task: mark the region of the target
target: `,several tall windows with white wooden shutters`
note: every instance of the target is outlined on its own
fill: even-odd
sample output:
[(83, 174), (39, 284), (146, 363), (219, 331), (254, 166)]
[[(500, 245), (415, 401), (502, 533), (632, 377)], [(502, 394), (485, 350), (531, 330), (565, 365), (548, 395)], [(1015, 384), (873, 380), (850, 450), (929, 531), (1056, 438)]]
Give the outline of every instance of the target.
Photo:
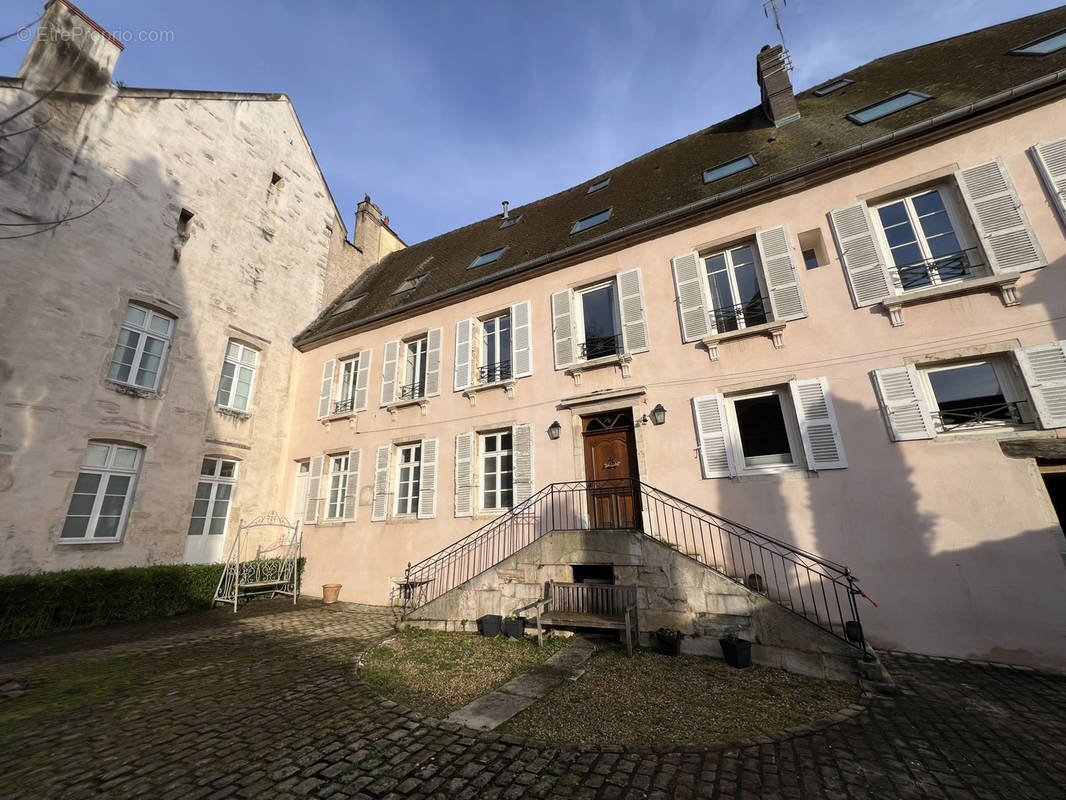
[(127, 308), (108, 371), (108, 379), (151, 391), (158, 389), (165, 358), (170, 344), (174, 323), (174, 318), (131, 302)]
[(919, 369), (914, 365), (877, 371), (875, 375), (878, 391), (885, 417), (896, 440), (930, 438), (934, 435), (1019, 426), (1032, 421), (1027, 401), (1018, 386), (1009, 361), (1001, 356), (975, 360), (959, 361), (924, 366)]
[(460, 320), (456, 325), (454, 376), (454, 388), (457, 392), (471, 387), (490, 385), (532, 375), (530, 307), (529, 300), (511, 306), (507, 311), (494, 313), (478, 318)]
[(320, 498), (322, 489), (322, 480), (325, 456), (314, 456), (309, 461), (309, 466), (303, 518), (305, 525), (318, 523)]
[(734, 460), (740, 471), (755, 470), (765, 467), (793, 466), (800, 462), (799, 439), (795, 418), (787, 391), (776, 388), (760, 392), (725, 398), (728, 423), (736, 433), (734, 441)]
[(1066, 341), (1058, 341), (1048, 344), (1016, 349), (1014, 353), (1030, 394), (1034, 411), (1042, 427), (1048, 429), (1066, 426)]
[(693, 412), (704, 478), (735, 476), (801, 468), (820, 470), (846, 468), (847, 462), (826, 378), (792, 380), (786, 385), (734, 395), (713, 394), (692, 398)]
[(1030, 150), (1053, 205), (1065, 225), (1066, 223), (1066, 137), (1053, 141), (1036, 145)]
[(356, 380), (358, 374), (359, 356), (340, 360), (338, 366), (338, 380), (337, 397), (334, 403), (334, 413), (343, 413), (353, 410)]
[(90, 441), (82, 461), (60, 537), (63, 542), (85, 541), (92, 542), (118, 541), (122, 535), (143, 451), (140, 447), (97, 441)]
[(402, 378), (400, 387), (399, 400), (419, 398), (425, 396), (425, 388), (428, 338), (423, 336), (404, 343), (403, 352)]
[(641, 274), (639, 268), (617, 274), (612, 280), (584, 287), (554, 293), (551, 298), (555, 366), (559, 369), (599, 359), (648, 351), (648, 337)]
[(496, 513), (522, 503), (532, 495), (534, 487), (532, 425), (520, 424), (509, 428), (478, 432), (471, 431), (457, 435), (455, 450), (455, 502), (454, 509), (456, 517), (472, 516), (477, 511)]
[(324, 361), (318, 403), (318, 418), (322, 419), (334, 414), (347, 414), (366, 410), (370, 366), (372, 354), (370, 350), (362, 350), (355, 354), (337, 359), (331, 359)]
[(876, 227), (883, 250), (888, 256), (891, 277), (896, 288), (904, 291), (986, 275), (986, 269), (975, 250), (953, 198), (951, 186), (941, 185), (883, 202), (874, 208)]
[(259, 357), (259, 350), (231, 339), (228, 343), (215, 403), (219, 406), (243, 412), (248, 411)]
[(507, 313), (484, 319), (481, 324), (481, 341), (478, 383), (488, 383), (509, 379), (512, 374), (511, 343), (511, 315)]
[(294, 490), (294, 504), (301, 502), (299, 498), (303, 497), (303, 520), (305, 525), (321, 522), (356, 522), (361, 461), (361, 450), (352, 450), (344, 452), (314, 457), (297, 465), (296, 484)]
[(873, 376), (883, 417), (891, 439), (895, 441), (930, 439), (940, 435), (1017, 429), (1037, 424), (1046, 429), (1066, 426), (1066, 352), (1063, 341), (1023, 348), (976, 358), (890, 367), (873, 371)]
[(290, 516), (291, 521), (303, 519), (309, 491), (310, 465), (310, 459), (297, 462)]
[(439, 395), (440, 391), (440, 377), (442, 328), (435, 328), (420, 336), (405, 340), (393, 340), (386, 343), (382, 380), (381, 405), (386, 406), (396, 402), (409, 401)]
[(856, 308), (940, 284), (959, 283), (986, 276), (1009, 276), (1047, 263), (1004, 165), (998, 159), (956, 171), (952, 179), (869, 204), (862, 202), (832, 211), (829, 217)]
[(578, 355), (581, 360), (588, 360), (617, 355), (623, 351), (619, 309), (616, 300), (616, 288), (614, 280), (582, 289), (575, 293), (575, 309)]
[(480, 460), (481, 498), (480, 505), (482, 510), (491, 511), (509, 509), (513, 504), (513, 436), (510, 430), (488, 433), (479, 435)]
[(384, 521), (391, 515), (395, 517), (406, 517), (415, 516), (419, 519), (434, 518), (436, 513), (437, 469), (437, 439), (424, 439), (399, 445), (383, 445), (378, 447), (376, 457), (372, 521)]
[(347, 358), (340, 359), (338, 369), (338, 386), (333, 406), (333, 413), (342, 413), (365, 410), (369, 377), (370, 351), (368, 350)]
[(361, 450), (352, 450), (347, 453), (347, 474), (344, 485), (345, 491), (342, 506), (342, 521), (353, 522), (357, 520), (357, 509), (359, 493), (359, 483), (361, 467)]
[(771, 315), (757, 260), (755, 249), (751, 243), (712, 254), (703, 259), (708, 282), (710, 303), (714, 330), (724, 332), (766, 323)]
[(421, 444), (417, 443), (399, 447), (397, 453), (397, 469), (395, 514), (400, 515), (417, 513), (421, 478)]
[(203, 458), (188, 530), (188, 536), (224, 536), (227, 526), (230, 506), (237, 479), (238, 461), (213, 457)]
[(324, 518), (328, 520), (341, 518), (343, 514), (344, 499), (347, 493), (347, 482), (348, 460), (347, 453), (328, 457), (329, 466), (328, 483)]
[(744, 241), (723, 249), (701, 254), (694, 252), (673, 258), (672, 264), (683, 342), (697, 341), (710, 336), (776, 322), (782, 322), (807, 316), (806, 302), (799, 282), (787, 227), (780, 226), (757, 232), (754, 240)]

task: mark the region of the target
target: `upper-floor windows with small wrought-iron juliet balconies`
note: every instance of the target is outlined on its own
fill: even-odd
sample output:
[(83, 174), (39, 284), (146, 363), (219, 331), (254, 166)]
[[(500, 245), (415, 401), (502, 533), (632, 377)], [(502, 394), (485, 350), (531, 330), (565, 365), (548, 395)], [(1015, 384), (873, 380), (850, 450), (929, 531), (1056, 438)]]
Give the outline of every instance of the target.
[(784, 323), (807, 315), (806, 303), (798, 276), (788, 227), (782, 226), (758, 231), (753, 239), (742, 239), (729, 245), (686, 254), (673, 259), (672, 264), (683, 342), (702, 341), (708, 344), (712, 359), (717, 357), (716, 341), (772, 329), (775, 345), (780, 346), (780, 332)]
[(633, 269), (618, 274), (607, 280), (554, 293), (551, 297), (554, 354), (556, 369), (570, 368), (579, 374), (580, 369), (600, 363), (621, 363), (625, 374), (631, 355), (649, 350), (644, 297), (640, 269)]
[(1006, 305), (1016, 305), (1015, 285), (1020, 272), (1046, 265), (1042, 251), (1003, 163), (994, 160), (963, 169), (934, 183), (832, 211), (829, 216), (856, 308), (882, 303), (889, 312), (893, 325), (903, 325), (902, 309), (907, 303), (927, 300), (940, 295), (987, 288), (999, 288)]
[(326, 419), (334, 415), (352, 414), (366, 410), (370, 367), (372, 358), (372, 352), (369, 348), (337, 359), (328, 359), (323, 366), (317, 409), (317, 418)]
[(890, 437), (895, 441), (929, 439), (950, 434), (992, 433), (1039, 427), (1046, 429), (1066, 427), (1066, 347), (1062, 341), (964, 358), (922, 360), (918, 362), (875, 370), (873, 376), (880, 406)]
[(454, 389), (458, 391), (511, 383), (518, 379), (532, 374), (531, 316), (529, 300), (512, 305), (505, 310), (494, 311), (479, 317), (461, 320), (456, 325), (454, 376)]
[(382, 379), (381, 406), (385, 407), (400, 403), (424, 401), (428, 397), (439, 395), (440, 387), (442, 328), (434, 328), (422, 334), (401, 340), (393, 340), (386, 343)]

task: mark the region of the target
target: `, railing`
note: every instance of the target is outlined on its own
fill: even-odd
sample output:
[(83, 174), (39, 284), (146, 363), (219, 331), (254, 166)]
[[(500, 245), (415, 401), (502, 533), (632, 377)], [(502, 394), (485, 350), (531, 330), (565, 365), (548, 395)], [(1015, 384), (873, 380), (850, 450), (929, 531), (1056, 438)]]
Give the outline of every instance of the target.
[(975, 270), (985, 265), (979, 260), (980, 252), (978, 248), (969, 248), (953, 254), (903, 265), (890, 266), (889, 269), (894, 272), (899, 286), (905, 291), (953, 281), (975, 277)]
[(621, 515), (603, 511), (603, 498), (612, 494), (618, 499), (606, 508), (633, 509), (628, 518), (630, 526), (779, 604), (862, 651), (865, 646), (855, 597), (862, 594), (848, 568), (700, 508), (633, 478), (611, 480), (562, 482), (547, 485), (508, 512), (417, 564), (409, 564), (398, 600), (404, 617), (486, 570), (552, 531), (618, 529)]
[(400, 400), (418, 399), (423, 397), (425, 393), (425, 386), (424, 382), (416, 382), (401, 386), (400, 392)]
[(617, 355), (623, 352), (623, 338), (621, 334), (604, 337), (586, 337), (585, 341), (579, 344), (579, 352), (582, 359), (588, 360)]
[(511, 361), (507, 360), (484, 366), (478, 367), (478, 383), (483, 384), (492, 383), (500, 381), (509, 380), (512, 376), (512, 372)]
[(940, 408), (936, 415), (939, 419), (940, 427), (943, 432), (989, 425), (1018, 424), (1023, 423), (1018, 402), (1004, 401), (1005, 402), (955, 408)]
[(768, 299), (760, 295), (753, 298), (746, 303), (720, 309), (712, 309), (711, 313), (716, 332), (721, 333), (737, 330), (743, 327), (749, 327), (773, 321), (771, 306)]
[(334, 405), (334, 413), (340, 414), (341, 413), (346, 413), (352, 411), (354, 402), (354, 398), (349, 398), (336, 401)]

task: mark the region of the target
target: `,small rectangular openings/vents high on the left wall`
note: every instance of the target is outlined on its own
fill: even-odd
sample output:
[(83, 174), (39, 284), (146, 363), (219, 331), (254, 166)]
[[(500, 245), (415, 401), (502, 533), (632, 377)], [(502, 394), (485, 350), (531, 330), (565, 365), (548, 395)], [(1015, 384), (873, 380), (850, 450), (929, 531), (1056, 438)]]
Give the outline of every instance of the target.
[(177, 224), (177, 233), (184, 237), (188, 237), (189, 233), (189, 225), (194, 217), (194, 213), (184, 208), (183, 207), (180, 211)]

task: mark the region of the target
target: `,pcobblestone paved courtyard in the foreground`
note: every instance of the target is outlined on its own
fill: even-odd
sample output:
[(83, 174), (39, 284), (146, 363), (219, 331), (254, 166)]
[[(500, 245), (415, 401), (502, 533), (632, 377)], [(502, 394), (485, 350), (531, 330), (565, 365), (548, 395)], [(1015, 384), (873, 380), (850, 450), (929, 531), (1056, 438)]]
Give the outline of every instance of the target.
[(110, 628), (0, 645), (0, 778), (1, 798), (195, 798), (374, 797), (521, 798), (525, 797), (934, 798), (1066, 798), (1066, 677), (998, 666), (897, 656), (884, 659), (902, 691), (899, 695), (871, 699), (864, 713), (805, 734), (769, 737), (747, 744), (672, 752), (582, 750), (469, 731), (427, 719), (372, 694), (353, 672), (360, 651), (389, 634), (394, 619), (387, 610), (303, 601), (296, 608), (282, 602), (259, 601), (234, 614), (223, 609), (178, 619)]

